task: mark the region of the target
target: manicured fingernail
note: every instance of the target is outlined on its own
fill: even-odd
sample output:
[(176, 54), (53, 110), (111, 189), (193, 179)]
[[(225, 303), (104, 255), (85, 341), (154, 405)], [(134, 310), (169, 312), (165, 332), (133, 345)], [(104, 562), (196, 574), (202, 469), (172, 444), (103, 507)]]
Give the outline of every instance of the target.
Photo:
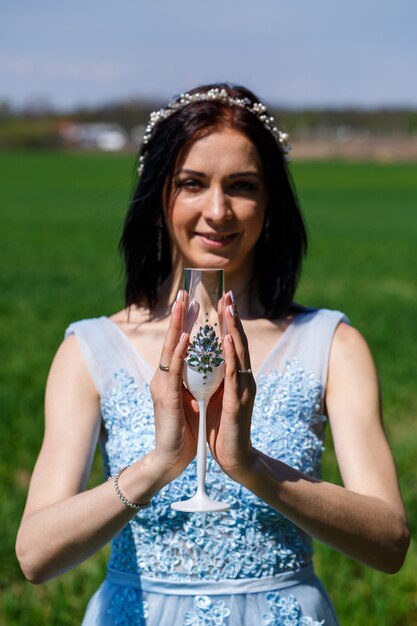
[(236, 313), (233, 305), (229, 305), (228, 308), (233, 318), (234, 317), (236, 316)]
[(233, 304), (236, 304), (235, 298), (234, 294), (232, 290), (229, 291), (229, 292), (231, 300), (232, 300)]
[(233, 344), (233, 339), (231, 335), (226, 335), (226, 337), (228, 341), (232, 346)]
[(182, 342), (186, 335), (186, 334), (187, 333), (183, 332), (180, 338), (180, 342)]
[(171, 312), (172, 314), (176, 306), (177, 302), (178, 301), (174, 301), (174, 302), (171, 309)]
[(176, 299), (176, 302), (180, 301), (182, 297), (182, 291), (181, 288), (178, 292)]

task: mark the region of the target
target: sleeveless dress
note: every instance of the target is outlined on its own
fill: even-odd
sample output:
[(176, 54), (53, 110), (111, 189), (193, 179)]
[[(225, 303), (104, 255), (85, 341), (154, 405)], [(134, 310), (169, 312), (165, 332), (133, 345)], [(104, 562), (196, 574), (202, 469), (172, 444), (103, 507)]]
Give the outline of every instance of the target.
[[(196, 488), (195, 461), (175, 480), (166, 486), (153, 498), (151, 507), (139, 512), (114, 538), (106, 578), (89, 602), (82, 626), (335, 626), (338, 622), (329, 598), (313, 570), (311, 537), (251, 492), (227, 477), (208, 454), (207, 487), (210, 496), (231, 503), (229, 512), (192, 514), (171, 510), (170, 503), (192, 496)], [(323, 403), (331, 341), (337, 325), (346, 319), (341, 312), (322, 309), (305, 309), (296, 315), (264, 361), (256, 377), (257, 391), (252, 421), (252, 442), (256, 448), (312, 477), (319, 477), (325, 422)], [(106, 478), (145, 455), (154, 445), (154, 417), (149, 385), (153, 372), (119, 327), (106, 316), (72, 323), (66, 333), (75, 335), (99, 393), (104, 434), (100, 441)]]

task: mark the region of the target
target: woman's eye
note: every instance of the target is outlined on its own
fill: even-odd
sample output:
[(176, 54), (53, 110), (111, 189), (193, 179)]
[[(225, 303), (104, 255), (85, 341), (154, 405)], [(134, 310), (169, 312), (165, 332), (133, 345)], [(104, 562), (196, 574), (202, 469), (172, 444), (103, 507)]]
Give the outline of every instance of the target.
[(246, 192), (255, 191), (259, 188), (256, 184), (251, 181), (237, 181), (231, 184), (232, 191), (233, 190)]
[(179, 180), (177, 184), (181, 188), (192, 190), (200, 189), (202, 185), (201, 181), (195, 180), (197, 179), (187, 178), (188, 179)]

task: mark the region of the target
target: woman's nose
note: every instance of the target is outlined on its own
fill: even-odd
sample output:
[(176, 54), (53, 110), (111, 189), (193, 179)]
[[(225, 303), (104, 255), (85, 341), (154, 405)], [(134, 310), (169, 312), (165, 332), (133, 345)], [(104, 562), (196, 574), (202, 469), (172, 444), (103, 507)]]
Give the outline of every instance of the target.
[(228, 218), (231, 214), (230, 200), (221, 187), (216, 187), (207, 194), (205, 210), (205, 217), (214, 221), (221, 221)]

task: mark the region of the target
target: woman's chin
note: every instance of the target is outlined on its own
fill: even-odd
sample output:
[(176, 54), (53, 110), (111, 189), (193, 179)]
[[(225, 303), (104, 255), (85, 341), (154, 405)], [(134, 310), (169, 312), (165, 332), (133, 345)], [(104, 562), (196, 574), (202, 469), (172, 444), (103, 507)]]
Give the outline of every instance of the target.
[(191, 259), (185, 262), (185, 267), (204, 268), (222, 269), (225, 271), (229, 271), (229, 268), (233, 262), (232, 260), (226, 257), (218, 255), (208, 255), (203, 257)]

